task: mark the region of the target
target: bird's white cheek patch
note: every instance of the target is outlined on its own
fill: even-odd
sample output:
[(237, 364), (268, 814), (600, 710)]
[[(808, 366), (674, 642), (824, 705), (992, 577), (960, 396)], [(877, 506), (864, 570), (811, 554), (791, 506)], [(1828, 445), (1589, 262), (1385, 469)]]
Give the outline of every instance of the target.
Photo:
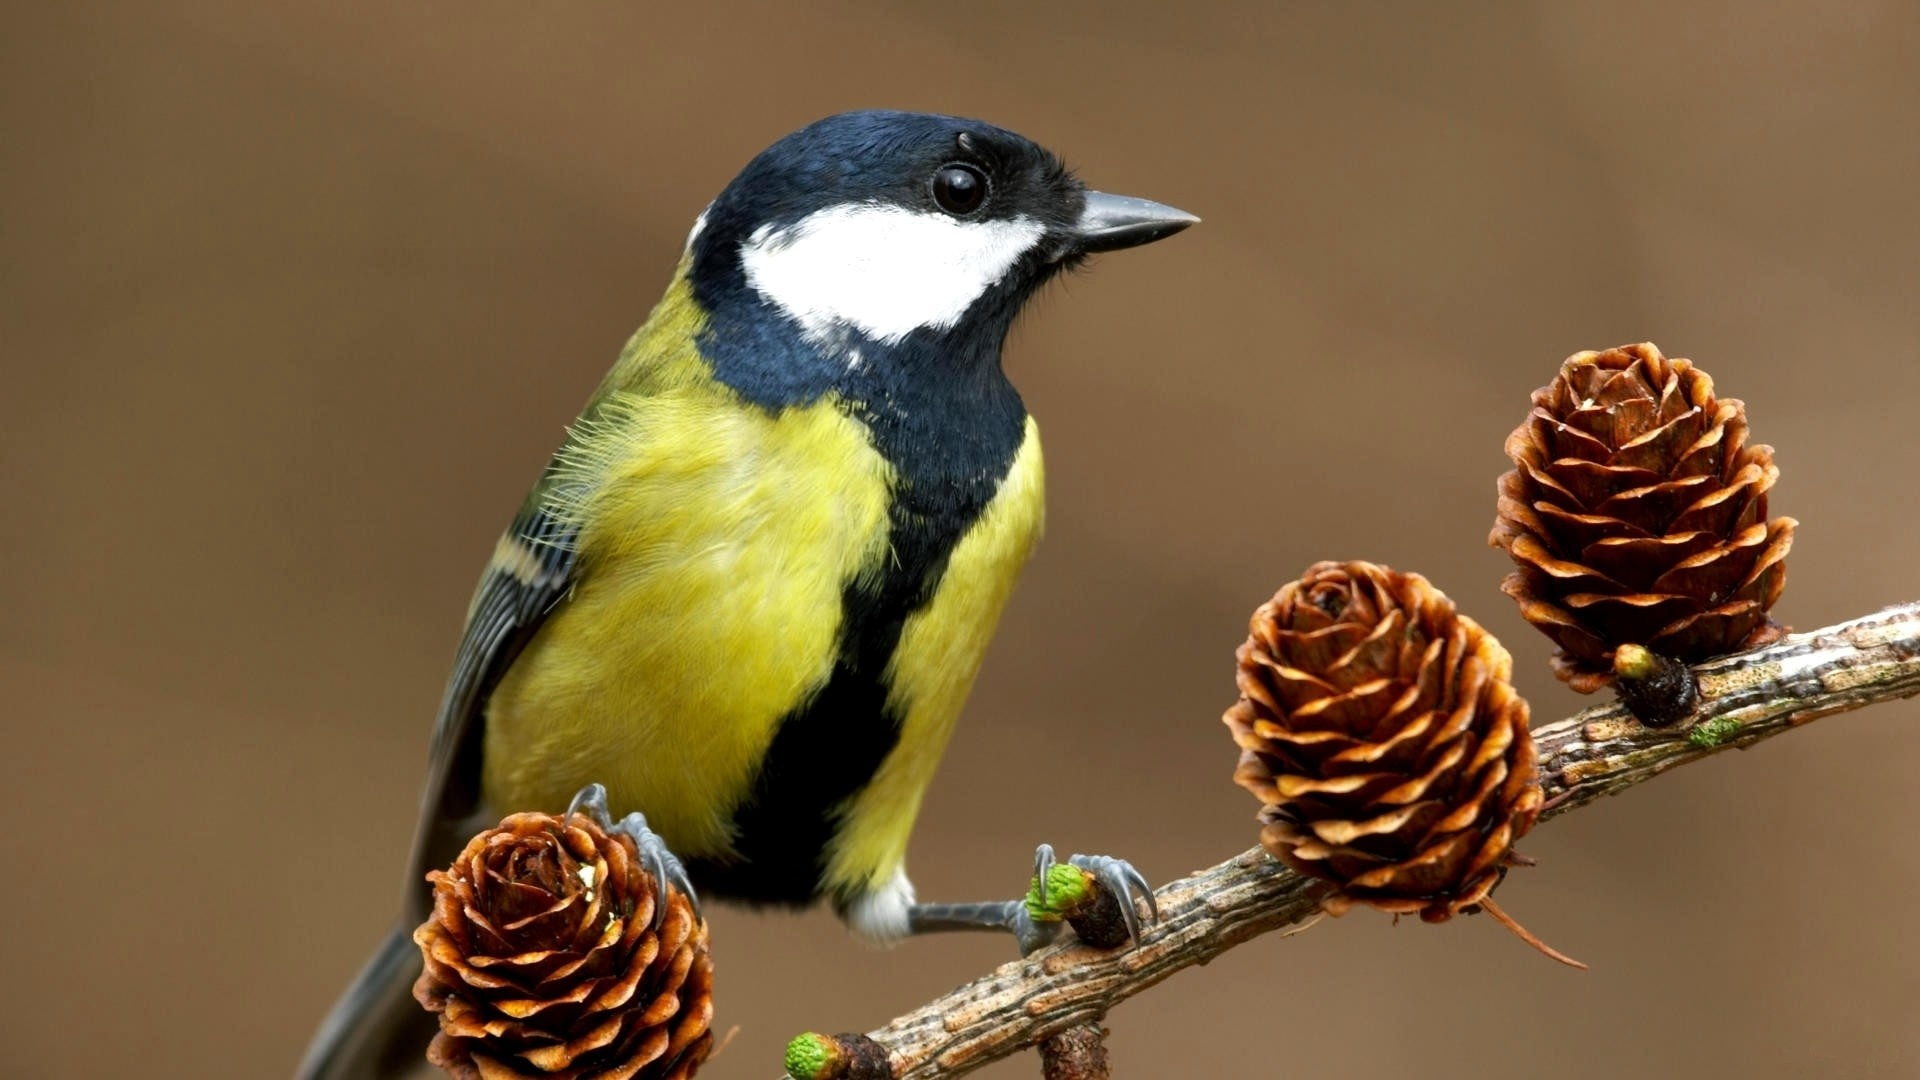
[(741, 262), (748, 282), (762, 296), (796, 320), (810, 337), (826, 339), (849, 326), (890, 345), (921, 328), (950, 329), (985, 291), (1000, 280), (1044, 236), (1044, 226), (1030, 219), (967, 221), (942, 214), (881, 205), (847, 204), (819, 211), (779, 231), (763, 227), (741, 245)]

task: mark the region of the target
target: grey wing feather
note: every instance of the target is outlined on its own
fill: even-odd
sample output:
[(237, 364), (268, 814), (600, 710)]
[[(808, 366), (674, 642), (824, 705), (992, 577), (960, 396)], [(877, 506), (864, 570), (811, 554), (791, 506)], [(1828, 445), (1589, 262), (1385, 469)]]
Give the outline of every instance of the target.
[(571, 534), (540, 506), (530, 505), (503, 536), (477, 590), (443, 699), (431, 746), (428, 771), (408, 874), (406, 909), (409, 918), (424, 919), (430, 898), (422, 879), (428, 870), (448, 864), (476, 827), (473, 816), (480, 811), (481, 738), (487, 694), (569, 589), (576, 559)]

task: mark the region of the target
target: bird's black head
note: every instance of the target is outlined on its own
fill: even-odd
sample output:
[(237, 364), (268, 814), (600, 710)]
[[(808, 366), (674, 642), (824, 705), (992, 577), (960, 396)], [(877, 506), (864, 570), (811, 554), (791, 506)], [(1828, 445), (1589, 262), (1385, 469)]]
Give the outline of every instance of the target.
[(763, 350), (777, 329), (798, 335), (826, 358), (856, 366), (909, 341), (996, 356), (1019, 305), (1052, 276), (1093, 252), (1144, 244), (1181, 230), (1198, 219), (1160, 204), (1088, 191), (1055, 155), (1016, 133), (969, 119), (890, 111), (859, 111), (828, 117), (783, 138), (756, 157), (706, 210), (690, 239), (692, 285), (703, 306), (736, 335), (748, 330)]

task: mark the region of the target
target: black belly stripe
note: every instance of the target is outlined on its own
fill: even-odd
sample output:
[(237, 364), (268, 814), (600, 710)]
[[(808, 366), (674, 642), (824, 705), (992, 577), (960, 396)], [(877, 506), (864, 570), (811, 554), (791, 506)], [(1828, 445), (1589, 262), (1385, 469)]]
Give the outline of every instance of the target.
[(734, 816), (736, 860), (699, 860), (689, 868), (701, 890), (751, 902), (805, 904), (815, 898), (826, 853), (835, 830), (833, 809), (865, 787), (898, 742), (900, 718), (888, 708), (884, 671), (910, 609), (913, 580), (902, 572), (869, 591), (848, 590), (843, 599), (847, 612), (833, 675), (805, 707), (782, 720), (756, 780), (752, 797)]
[[(843, 592), (843, 619), (834, 671), (803, 708), (782, 719), (750, 794), (733, 815), (735, 859), (689, 861), (696, 886), (715, 895), (759, 903), (806, 904), (818, 897), (820, 880), (839, 822), (835, 811), (866, 786), (898, 743), (902, 718), (889, 708), (885, 673), (908, 617), (931, 601), (953, 550), (996, 494), (1024, 441), (1026, 414), (1019, 396), (998, 367), (998, 335), (979, 336), (981, 355), (955, 354), (951, 338), (917, 333), (851, 372), (838, 362), (833, 392), (872, 433), (874, 445), (895, 469), (896, 485), (889, 515), (892, 556), (881, 579)], [(749, 371), (727, 364), (723, 348), (715, 359), (715, 372), (756, 404), (776, 409), (806, 398), (757, 382)]]

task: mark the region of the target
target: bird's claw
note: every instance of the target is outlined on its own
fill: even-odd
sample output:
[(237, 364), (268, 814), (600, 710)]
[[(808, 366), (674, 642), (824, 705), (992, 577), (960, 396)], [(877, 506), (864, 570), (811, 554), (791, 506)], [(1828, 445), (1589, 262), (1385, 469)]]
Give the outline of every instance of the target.
[(603, 830), (613, 830), (613, 823), (608, 810), (608, 796), (604, 785), (596, 782), (585, 786), (574, 795), (563, 815), (562, 821), (568, 820), (577, 814), (585, 815)]
[(1148, 911), (1148, 922), (1158, 922), (1159, 916), (1155, 894), (1145, 877), (1128, 861), (1108, 856), (1075, 854), (1068, 859), (1069, 863), (1091, 875), (1117, 902), (1131, 940), (1136, 946), (1141, 942), (1144, 925), (1138, 910), (1138, 901), (1144, 898)]
[(658, 835), (650, 829), (643, 814), (636, 811), (629, 814), (613, 827), (613, 831), (623, 833), (632, 838), (645, 868), (662, 889), (661, 900), (655, 907), (651, 929), (657, 931), (664, 921), (666, 909), (666, 890), (670, 888), (680, 892), (697, 914), (699, 904), (697, 895), (681, 861)]
[(643, 867), (662, 890), (660, 900), (654, 907), (650, 929), (657, 931), (665, 920), (667, 888), (679, 891), (697, 913), (699, 904), (696, 892), (682, 863), (662, 838), (649, 827), (643, 814), (637, 811), (630, 813), (617, 823), (612, 822), (608, 809), (606, 788), (598, 783), (592, 783), (581, 789), (570, 802), (565, 816), (568, 820), (577, 813), (587, 817), (609, 833), (624, 834), (632, 840)]
[(1048, 843), (1040, 843), (1036, 850), (1033, 875), (1037, 882), (1038, 898), (1043, 905), (1049, 904), (1049, 875), (1056, 862), (1055, 850)]

